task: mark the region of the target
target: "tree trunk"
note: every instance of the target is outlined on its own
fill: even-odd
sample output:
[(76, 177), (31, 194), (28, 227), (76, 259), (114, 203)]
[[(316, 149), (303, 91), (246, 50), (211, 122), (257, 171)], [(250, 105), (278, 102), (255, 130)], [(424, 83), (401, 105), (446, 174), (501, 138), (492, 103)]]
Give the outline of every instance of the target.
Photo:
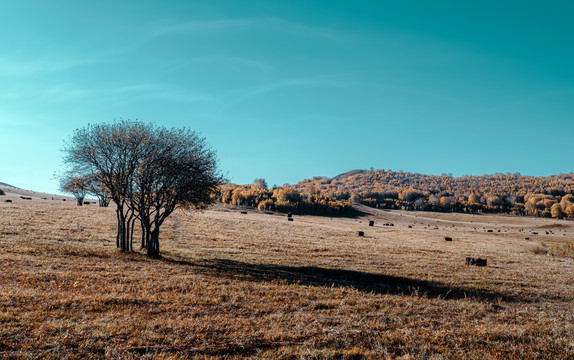
[(133, 252), (133, 239), (134, 231), (135, 219), (132, 219), (133, 215), (132, 214), (129, 221), (131, 222), (129, 232), (129, 251)]
[(118, 226), (117, 225), (116, 243), (116, 247), (119, 248), (120, 248), (120, 213), (119, 206), (118, 209), (116, 211)]
[(148, 233), (146, 229), (143, 221), (140, 221), (141, 229), (142, 232), (141, 237), (141, 249), (145, 249), (147, 245), (146, 245), (147, 243)]
[(127, 235), (128, 231), (126, 221), (126, 217), (123, 211), (123, 206), (118, 206), (117, 212), (118, 222), (118, 227), (117, 246), (123, 251), (129, 251)]
[(151, 233), (149, 238), (147, 242), (147, 257), (152, 258), (156, 259), (160, 257), (159, 248), (159, 229), (157, 226)]

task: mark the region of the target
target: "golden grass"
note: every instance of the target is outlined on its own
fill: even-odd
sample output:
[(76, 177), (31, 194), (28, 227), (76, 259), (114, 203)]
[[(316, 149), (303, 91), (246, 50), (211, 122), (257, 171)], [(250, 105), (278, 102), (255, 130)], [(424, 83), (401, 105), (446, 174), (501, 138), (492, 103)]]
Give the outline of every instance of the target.
[[(539, 227), (557, 223), (543, 219), (513, 218), (511, 222), (496, 218), (482, 229), (483, 216), (459, 221), (450, 214), (420, 214), (374, 211), (371, 217), (353, 219), (302, 216), (289, 223), (284, 216), (250, 212), (247, 216), (221, 207), (200, 213), (177, 212), (165, 223), (161, 237), (163, 260), (149, 260), (141, 254), (122, 254), (114, 248), (114, 210), (88, 206), (79, 208), (68, 202), (42, 200), (16, 201), (12, 204), (0, 203), (0, 357), (69, 359), (100, 358), (177, 358), (346, 359), (390, 358), (413, 359), (565, 359), (574, 358), (574, 260), (568, 253), (549, 249), (571, 246), (574, 232), (567, 221), (547, 235)], [(488, 258), (488, 267), (469, 267), (463, 264), (467, 255)], [(368, 227), (368, 218), (376, 218), (375, 227)], [(357, 230), (365, 230), (365, 238), (356, 237)], [(444, 242), (444, 236), (453, 236), (453, 242)], [(532, 251), (537, 247), (547, 248), (547, 252)], [(382, 226), (391, 221), (395, 226)]]

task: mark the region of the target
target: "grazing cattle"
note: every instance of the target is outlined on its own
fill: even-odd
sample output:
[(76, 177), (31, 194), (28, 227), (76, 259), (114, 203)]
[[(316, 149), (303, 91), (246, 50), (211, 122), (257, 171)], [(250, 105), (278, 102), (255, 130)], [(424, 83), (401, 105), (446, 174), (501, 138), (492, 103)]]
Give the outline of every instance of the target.
[(374, 221), (373, 220), (369, 220), (369, 226), (374, 226)]
[(292, 214), (290, 211), (287, 215), (288, 218), (292, 218)]
[(362, 231), (358, 231), (358, 236), (363, 237), (364, 236), (364, 232)]
[(5, 200), (6, 203), (12, 203), (12, 200)]
[(450, 237), (445, 237), (445, 241), (451, 241), (454, 240)]
[(293, 219), (294, 218), (290, 217), (289, 216), (288, 221), (293, 221)]
[(494, 231), (492, 230), (487, 230), (487, 232), (492, 233)]
[(412, 228), (412, 226), (410, 225), (408, 225), (408, 228)]
[(241, 214), (247, 214), (247, 211), (241, 211)]

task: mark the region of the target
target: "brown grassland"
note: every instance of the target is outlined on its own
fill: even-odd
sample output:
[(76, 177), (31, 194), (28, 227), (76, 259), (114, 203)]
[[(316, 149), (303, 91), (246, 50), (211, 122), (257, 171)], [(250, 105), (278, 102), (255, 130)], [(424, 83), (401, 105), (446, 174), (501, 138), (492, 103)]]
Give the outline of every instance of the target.
[[(189, 358), (334, 359), (390, 358), (411, 359), (574, 359), (574, 223), (548, 219), (374, 210), (361, 206), (365, 214), (356, 218), (296, 216), (292, 223), (285, 216), (252, 211), (245, 215), (236, 210), (219, 206), (200, 213), (177, 211), (164, 225), (160, 240), (163, 259), (153, 261), (138, 253), (122, 253), (115, 248), (115, 215), (113, 207), (101, 209), (95, 205), (76, 207), (72, 201), (22, 200), (9, 194), (0, 198), (0, 358), (34, 358), (71, 359), (123, 358), (185, 359)], [(465, 266), (467, 255), (487, 258), (488, 267)], [(368, 219), (375, 219), (375, 227), (368, 227)], [(357, 237), (357, 230), (365, 230), (365, 237)], [(444, 241), (445, 236), (453, 237), (452, 243)]]

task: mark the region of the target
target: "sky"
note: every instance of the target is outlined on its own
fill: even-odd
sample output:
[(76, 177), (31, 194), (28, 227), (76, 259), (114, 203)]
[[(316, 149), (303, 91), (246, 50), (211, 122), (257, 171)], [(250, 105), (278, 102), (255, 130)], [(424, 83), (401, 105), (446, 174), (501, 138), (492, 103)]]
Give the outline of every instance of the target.
[(217, 153), (221, 170), (235, 183), (249, 183), (264, 177), (270, 185), (292, 184), (317, 175), (331, 177), (353, 169), (385, 169), (432, 174), (451, 173), (455, 176), (514, 172), (539, 176), (573, 172), (574, 144), (574, 1), (335, 1), (250, 1), (123, 0), (73, 1), (20, 0), (3, 2), (0, 14), (0, 181), (29, 190), (56, 192), (59, 185), (54, 173), (62, 169), (62, 146), (76, 128), (117, 119), (138, 119), (169, 127), (188, 127), (200, 133)]

